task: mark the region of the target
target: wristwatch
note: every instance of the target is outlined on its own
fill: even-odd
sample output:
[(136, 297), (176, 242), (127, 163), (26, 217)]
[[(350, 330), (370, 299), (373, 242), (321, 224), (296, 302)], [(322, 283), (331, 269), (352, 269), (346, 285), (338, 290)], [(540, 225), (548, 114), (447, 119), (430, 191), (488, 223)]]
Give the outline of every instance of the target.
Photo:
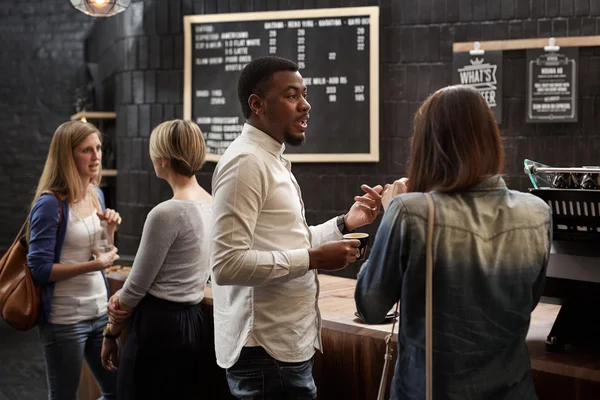
[(110, 323), (109, 324), (108, 322), (103, 331), (103, 337), (110, 339), (118, 339), (120, 335), (121, 334), (118, 334), (114, 335), (109, 333), (109, 329)]
[(345, 215), (346, 214), (341, 214), (343, 215), (338, 216), (336, 221), (338, 229), (343, 234), (347, 234), (352, 232), (347, 229), (344, 219)]

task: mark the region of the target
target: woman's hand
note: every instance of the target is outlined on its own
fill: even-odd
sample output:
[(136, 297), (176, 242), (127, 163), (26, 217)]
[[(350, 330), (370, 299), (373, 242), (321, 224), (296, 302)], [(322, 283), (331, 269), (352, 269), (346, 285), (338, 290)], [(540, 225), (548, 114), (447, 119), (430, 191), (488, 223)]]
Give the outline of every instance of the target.
[(116, 372), (119, 358), (119, 346), (117, 340), (108, 338), (105, 337), (103, 340), (101, 354), (101, 362), (103, 367), (107, 370), (111, 372)]
[(114, 245), (111, 250), (105, 253), (101, 253), (96, 249), (92, 249), (92, 253), (95, 257), (96, 262), (99, 270), (107, 268), (113, 265), (114, 261), (118, 260), (120, 258), (117, 252), (118, 250)]
[(107, 228), (109, 235), (113, 235), (118, 225), (120, 225), (122, 220), (119, 213), (112, 209), (106, 208), (103, 213), (97, 212), (99, 219), (107, 222)]
[(385, 211), (392, 199), (398, 195), (402, 194), (407, 192), (407, 188), (408, 178), (402, 178), (397, 180), (392, 184), (386, 184), (384, 189), (382, 198), (381, 203)]
[(112, 325), (120, 325), (124, 322), (130, 317), (130, 312), (120, 309), (120, 304), (119, 300), (120, 290), (119, 290), (110, 298), (107, 306), (107, 310), (109, 321)]

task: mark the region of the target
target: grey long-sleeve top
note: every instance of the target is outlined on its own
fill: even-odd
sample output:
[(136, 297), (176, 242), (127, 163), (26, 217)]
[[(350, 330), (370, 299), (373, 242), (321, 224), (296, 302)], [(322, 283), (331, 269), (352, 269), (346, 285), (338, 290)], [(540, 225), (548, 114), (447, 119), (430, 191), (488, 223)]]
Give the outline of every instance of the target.
[(148, 215), (144, 225), (142, 237), (131, 272), (124, 285), (119, 300), (128, 306), (135, 307), (147, 293), (162, 299), (175, 302), (196, 303), (203, 299), (205, 286), (210, 274), (209, 261), (209, 254), (211, 238), (212, 203), (203, 203), (191, 200), (177, 200), (171, 199), (157, 205)]

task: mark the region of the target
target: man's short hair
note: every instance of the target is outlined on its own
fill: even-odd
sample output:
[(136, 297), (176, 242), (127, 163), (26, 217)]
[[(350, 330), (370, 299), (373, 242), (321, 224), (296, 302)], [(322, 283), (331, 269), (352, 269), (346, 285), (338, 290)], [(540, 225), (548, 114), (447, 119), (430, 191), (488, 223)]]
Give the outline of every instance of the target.
[(263, 97), (267, 90), (267, 82), (274, 73), (281, 71), (290, 71), (294, 72), (298, 71), (298, 65), (294, 62), (284, 58), (272, 56), (268, 56), (255, 59), (245, 66), (241, 73), (238, 82), (238, 96), (245, 119), (249, 118), (252, 113), (252, 111), (248, 103), (249, 98), (253, 93)]

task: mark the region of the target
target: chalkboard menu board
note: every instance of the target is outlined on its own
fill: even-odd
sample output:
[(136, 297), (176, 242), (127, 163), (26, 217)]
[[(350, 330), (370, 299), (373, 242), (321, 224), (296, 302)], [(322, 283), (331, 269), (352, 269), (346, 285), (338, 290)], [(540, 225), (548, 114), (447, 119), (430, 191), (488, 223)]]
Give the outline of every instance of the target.
[(578, 118), (577, 105), (577, 98), (578, 84), (577, 86), (579, 52), (577, 47), (567, 47), (555, 52), (548, 52), (542, 49), (528, 49), (527, 54), (527, 80), (528, 84), (527, 97), (527, 122), (577, 122)]
[(479, 91), (486, 100), (493, 112), (497, 122), (501, 124), (502, 118), (502, 51), (485, 51), (483, 54), (477, 55), (466, 52), (458, 52), (453, 54), (453, 84), (460, 84), (472, 87)]
[(259, 57), (273, 55), (296, 61), (308, 89), (308, 101), (312, 106), (305, 144), (297, 147), (286, 146), (286, 157), (295, 162), (375, 162), (379, 160), (379, 124), (378, 29), (379, 7), (348, 8), (186, 16), (184, 20), (185, 38), (184, 91), (184, 118), (195, 121), (201, 128), (207, 143), (207, 160), (216, 162), (232, 141), (240, 134), (245, 121), (237, 95), (237, 84), (240, 72), (247, 63)]

